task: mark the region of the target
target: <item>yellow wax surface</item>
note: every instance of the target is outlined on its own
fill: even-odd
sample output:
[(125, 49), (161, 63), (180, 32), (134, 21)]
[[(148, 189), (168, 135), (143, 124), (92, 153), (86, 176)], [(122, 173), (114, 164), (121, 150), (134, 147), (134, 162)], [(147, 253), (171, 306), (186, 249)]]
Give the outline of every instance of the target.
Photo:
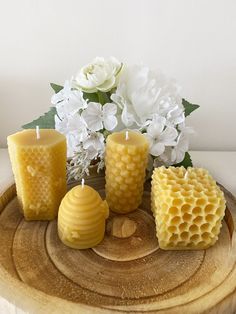
[(128, 131), (128, 137), (126, 140), (126, 132), (124, 131), (120, 132), (116, 132), (110, 135), (109, 136), (109, 140), (118, 145), (126, 147), (130, 146), (133, 147), (146, 147), (146, 145), (148, 145), (146, 137), (144, 136), (140, 133), (132, 131)]
[(13, 143), (18, 146), (32, 147), (33, 146), (37, 147), (42, 146), (46, 147), (48, 146), (52, 146), (65, 141), (65, 136), (57, 131), (53, 129), (39, 129), (40, 137), (38, 140), (37, 138), (35, 129), (27, 129), (29, 130), (24, 130), (20, 132), (18, 132), (12, 135), (8, 136), (8, 143)]
[(111, 210), (120, 213), (125, 213), (130, 212), (138, 208), (142, 200), (143, 188), (146, 173), (146, 169), (148, 158), (149, 143), (145, 136), (140, 133), (132, 131), (128, 131), (128, 139), (126, 139), (126, 131), (121, 131), (123, 132), (114, 133), (108, 136), (106, 144), (105, 160), (106, 170), (106, 198)]
[(40, 136), (38, 140), (36, 136), (36, 131), (31, 129), (19, 132), (12, 135), (8, 136), (8, 148), (16, 184), (17, 194), (22, 212), (27, 220), (52, 220), (57, 216), (58, 208), (61, 201), (66, 192), (66, 137), (53, 129), (43, 129), (39, 130)]
[(78, 249), (85, 249), (94, 247), (103, 240), (105, 229), (105, 221), (109, 214), (109, 209), (106, 201), (103, 201), (98, 193), (92, 188), (86, 185), (82, 186), (80, 185), (73, 188), (66, 194), (61, 203), (58, 215), (58, 231), (59, 237), (64, 244), (70, 247)]
[(187, 170), (183, 167), (170, 167), (167, 169), (164, 167), (159, 167), (154, 170), (152, 178), (152, 191), (151, 195), (152, 203), (152, 209), (156, 222), (157, 235), (160, 248), (168, 250), (171, 249), (205, 249), (212, 245), (217, 241), (225, 211), (225, 201), (224, 194), (206, 169), (189, 167)]

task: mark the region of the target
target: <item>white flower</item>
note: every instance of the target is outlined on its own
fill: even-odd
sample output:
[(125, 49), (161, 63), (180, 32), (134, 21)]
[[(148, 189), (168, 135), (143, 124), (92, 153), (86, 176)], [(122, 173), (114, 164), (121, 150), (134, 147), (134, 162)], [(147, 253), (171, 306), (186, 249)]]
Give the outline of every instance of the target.
[(98, 90), (104, 92), (109, 91), (116, 86), (117, 82), (117, 74), (121, 71), (122, 65), (118, 60), (113, 57), (111, 57), (106, 60), (100, 57), (97, 57), (89, 64), (83, 67), (79, 73), (74, 80), (74, 84), (80, 88), (84, 91), (90, 93), (98, 91)]
[(132, 66), (134, 67), (129, 67), (123, 70), (120, 76), (116, 92), (110, 97), (122, 110), (122, 121), (126, 127), (144, 127), (147, 121), (152, 119), (153, 115), (157, 114), (165, 116), (170, 110), (174, 108), (176, 104), (181, 102), (181, 98), (178, 94), (179, 90), (176, 85), (166, 80), (164, 76), (160, 73), (156, 74), (144, 66)]
[(177, 144), (174, 148), (173, 146), (171, 157), (172, 162), (176, 163), (180, 163), (184, 158), (186, 152), (188, 151), (189, 147), (189, 139), (184, 133), (180, 133), (180, 134), (177, 141)]
[(87, 128), (85, 122), (81, 116), (77, 113), (72, 116), (68, 115), (61, 119), (56, 115), (55, 116), (55, 129), (66, 136), (67, 142), (67, 156), (71, 158), (74, 154), (74, 153), (78, 151), (78, 147), (80, 143), (84, 141), (87, 137), (88, 135)]
[(185, 116), (183, 108), (180, 108), (177, 104), (174, 108), (167, 113), (167, 125), (171, 126), (183, 123), (185, 120)]
[(184, 160), (185, 154), (189, 148), (189, 129), (188, 131), (180, 133), (177, 140), (177, 145), (173, 147), (168, 147), (165, 151), (160, 157), (161, 160), (167, 165), (171, 165), (179, 163)]
[(150, 151), (151, 155), (156, 156), (162, 155), (165, 150), (165, 146), (172, 146), (176, 145), (176, 141), (175, 141), (178, 135), (178, 133), (176, 129), (172, 127), (168, 127), (168, 126), (165, 128), (166, 119), (163, 117), (155, 115), (152, 122), (151, 122), (147, 128), (147, 133), (145, 134), (148, 139), (150, 143)]
[(113, 130), (116, 127), (117, 123), (117, 119), (115, 115), (116, 115), (117, 109), (116, 105), (113, 103), (108, 103), (102, 106), (101, 104), (92, 102), (90, 104), (89, 102), (87, 109), (86, 109), (82, 112), (82, 116), (86, 122), (89, 129), (94, 132), (100, 130), (104, 128), (109, 131)]
[(183, 122), (178, 125), (178, 129), (184, 134), (187, 136), (195, 134), (195, 133), (194, 129), (185, 125), (185, 122)]
[(94, 132), (89, 135), (89, 136), (83, 143), (83, 147), (88, 153), (88, 158), (91, 160), (96, 158), (99, 154), (103, 153), (105, 147), (104, 142), (104, 135), (98, 132)]
[(87, 103), (84, 99), (83, 97), (83, 93), (79, 90), (73, 90), (69, 81), (65, 81), (64, 88), (59, 92), (53, 95), (51, 99), (52, 104), (56, 106), (58, 116), (63, 119), (66, 115), (72, 115), (76, 113), (81, 109), (83, 109), (87, 107)]
[(158, 113), (163, 116), (165, 116), (169, 113), (168, 112), (172, 110), (175, 106), (172, 99), (170, 98), (172, 97), (167, 96), (166, 97), (162, 97), (162, 98), (159, 103)]

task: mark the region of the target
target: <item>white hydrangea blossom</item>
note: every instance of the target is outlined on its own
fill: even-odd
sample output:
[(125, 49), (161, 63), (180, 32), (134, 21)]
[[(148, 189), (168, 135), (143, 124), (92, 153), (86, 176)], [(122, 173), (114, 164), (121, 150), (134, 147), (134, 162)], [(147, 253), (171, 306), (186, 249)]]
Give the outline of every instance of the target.
[(107, 103), (103, 106), (99, 103), (90, 102), (88, 108), (83, 111), (82, 116), (86, 122), (88, 126), (88, 128), (92, 131), (98, 131), (104, 128), (109, 131), (113, 130), (117, 125), (117, 117), (116, 119), (117, 108), (115, 104), (111, 103)]
[(156, 115), (155, 114), (152, 121), (147, 128), (147, 133), (144, 133), (148, 139), (150, 143), (150, 151), (151, 155), (155, 156), (159, 156), (164, 153), (166, 145), (167, 146), (176, 146), (177, 142), (176, 141), (178, 134), (177, 130), (174, 127), (170, 126), (166, 126), (166, 119), (163, 117)]
[(85, 109), (87, 106), (87, 102), (84, 100), (82, 91), (73, 89), (70, 81), (66, 81), (64, 85), (64, 88), (59, 92), (52, 96), (51, 101), (52, 104), (56, 106), (58, 116), (62, 119), (65, 117), (69, 116), (73, 116), (74, 114), (78, 113), (80, 109)]

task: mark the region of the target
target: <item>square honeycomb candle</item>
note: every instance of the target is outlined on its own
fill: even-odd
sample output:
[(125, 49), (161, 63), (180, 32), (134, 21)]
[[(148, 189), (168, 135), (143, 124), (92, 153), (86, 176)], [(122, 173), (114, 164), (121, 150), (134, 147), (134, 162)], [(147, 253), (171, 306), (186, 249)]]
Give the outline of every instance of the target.
[(21, 209), (24, 215), (27, 220), (51, 220), (56, 217), (60, 203), (66, 192), (66, 137), (55, 130), (47, 129), (41, 129), (39, 133), (40, 138), (37, 138), (35, 130), (25, 130), (12, 135), (8, 136), (8, 148), (16, 184), (17, 194)]
[(200, 168), (188, 168), (187, 173), (184, 167), (161, 167), (154, 170), (152, 178), (152, 190), (151, 194), (152, 206), (152, 210), (155, 218), (157, 235), (159, 242), (160, 248), (168, 250), (189, 249), (205, 249), (212, 245), (217, 241), (225, 211), (225, 200), (224, 195), (214, 180), (209, 174), (207, 170)]
[(138, 208), (142, 200), (143, 188), (146, 172), (148, 157), (149, 144), (145, 136), (140, 133), (132, 131), (114, 133), (108, 136), (106, 146), (105, 162), (106, 168), (106, 199), (111, 210), (120, 213), (128, 213)]

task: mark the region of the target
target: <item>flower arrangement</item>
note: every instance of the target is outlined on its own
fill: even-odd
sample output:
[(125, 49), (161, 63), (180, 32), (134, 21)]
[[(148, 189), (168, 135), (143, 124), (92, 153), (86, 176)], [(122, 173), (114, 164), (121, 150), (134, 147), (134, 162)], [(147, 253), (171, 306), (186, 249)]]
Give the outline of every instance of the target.
[(55, 92), (51, 100), (53, 106), (47, 113), (30, 123), (26, 124), (22, 128), (34, 128), (37, 124), (42, 128), (54, 128), (66, 136), (68, 149), (68, 179), (79, 179), (88, 174), (91, 164), (97, 164), (99, 170), (104, 167), (104, 153), (106, 138), (110, 133), (124, 129), (132, 129), (141, 132), (150, 140), (150, 157), (149, 168), (161, 165), (182, 165), (186, 167), (193, 165), (188, 150), (190, 136), (193, 132), (192, 128), (185, 126), (185, 118), (200, 106), (191, 103), (182, 98), (180, 94), (180, 88), (174, 81), (168, 80), (161, 72), (155, 73), (145, 66), (139, 65), (131, 66), (125, 65), (113, 57), (106, 59), (97, 57), (89, 64), (83, 67), (76, 76), (65, 82), (64, 86), (51, 83), (51, 86)]

